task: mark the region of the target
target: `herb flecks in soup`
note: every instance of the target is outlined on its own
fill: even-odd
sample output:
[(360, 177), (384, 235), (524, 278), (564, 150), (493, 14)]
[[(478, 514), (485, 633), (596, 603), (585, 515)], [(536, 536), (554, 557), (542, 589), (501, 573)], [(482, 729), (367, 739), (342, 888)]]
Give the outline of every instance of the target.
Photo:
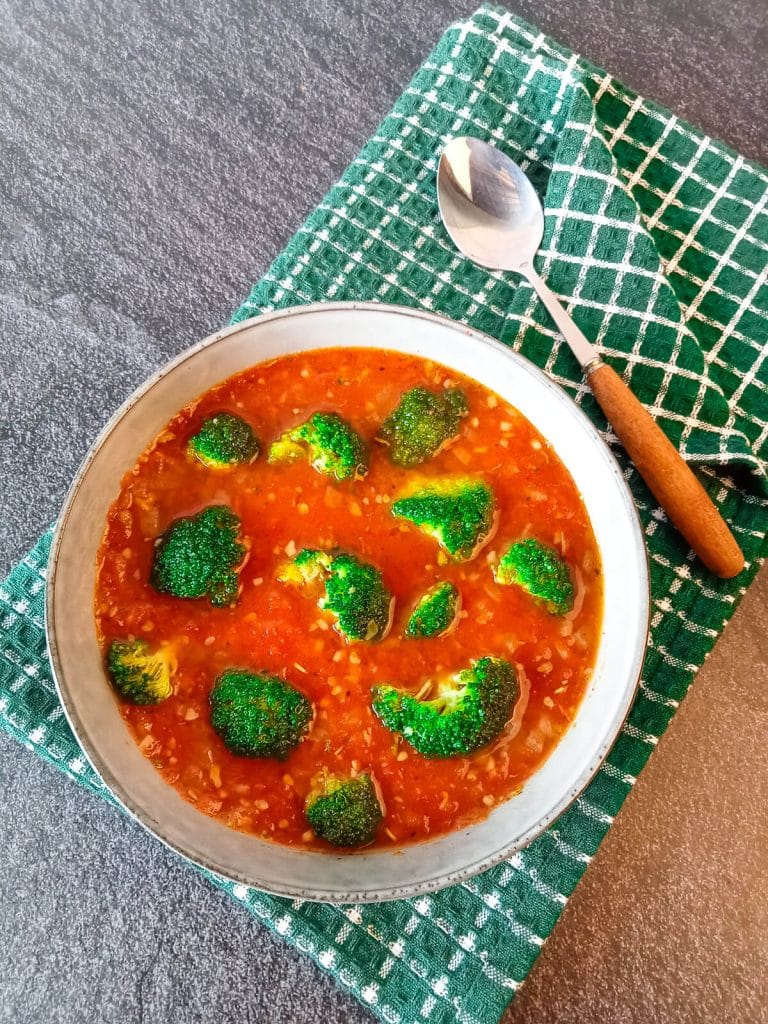
[(187, 801), (231, 827), (284, 843), (321, 849), (395, 845), (430, 838), (477, 821), (517, 791), (556, 745), (576, 714), (595, 661), (602, 607), (599, 555), (585, 508), (558, 455), (521, 414), (479, 383), (414, 356), (369, 349), (332, 349), (287, 357), (254, 367), (214, 388), (176, 416), (126, 476), (109, 514), (99, 560), (95, 609), (107, 670), (139, 748)]

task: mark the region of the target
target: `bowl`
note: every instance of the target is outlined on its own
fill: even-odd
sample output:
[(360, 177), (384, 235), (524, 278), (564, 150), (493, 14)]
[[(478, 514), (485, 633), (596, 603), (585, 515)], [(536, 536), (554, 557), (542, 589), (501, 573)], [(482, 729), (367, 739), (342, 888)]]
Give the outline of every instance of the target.
[[(316, 901), (367, 902), (413, 896), (463, 881), (505, 859), (539, 835), (576, 799), (598, 770), (623, 725), (638, 684), (647, 640), (649, 608), (649, 585), (645, 546), (635, 507), (619, 467), (595, 428), (565, 393), (534, 365), (489, 337), (434, 314), (375, 303), (329, 303), (276, 311), (232, 326), (195, 345), (158, 372), (117, 411), (88, 454), (70, 490), (55, 532), (47, 578), (46, 627), (54, 676), (68, 721), (91, 764), (126, 810), (169, 847), (216, 874), (276, 894)], [(96, 559), (109, 506), (118, 494), (121, 478), (176, 412), (218, 382), (259, 362), (292, 353), (336, 346), (387, 348), (435, 360), (484, 384), (520, 410), (553, 446), (576, 483), (589, 514), (603, 561), (605, 610), (594, 673), (574, 721), (552, 754), (516, 795), (474, 826), (416, 845), (346, 854), (321, 853), (282, 846), (233, 830), (184, 801), (141, 754), (120, 715), (115, 695), (106, 682), (93, 613)]]

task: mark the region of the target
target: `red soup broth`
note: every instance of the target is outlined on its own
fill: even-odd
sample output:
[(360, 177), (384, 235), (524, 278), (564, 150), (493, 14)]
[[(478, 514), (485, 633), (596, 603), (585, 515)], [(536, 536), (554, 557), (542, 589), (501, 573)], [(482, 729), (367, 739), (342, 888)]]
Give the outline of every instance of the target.
[[(283, 357), (245, 371), (216, 386), (176, 416), (123, 479), (119, 496), (110, 509), (99, 557), (95, 604), (99, 636), (104, 649), (116, 638), (136, 637), (173, 644), (178, 664), (171, 697), (157, 706), (121, 705), (121, 712), (143, 753), (185, 800), (231, 827), (286, 844), (325, 848), (308, 827), (303, 807), (312, 779), (323, 769), (345, 775), (369, 770), (377, 781), (387, 810), (374, 845), (383, 847), (427, 839), (473, 823), (516, 792), (549, 755), (577, 713), (594, 664), (602, 615), (601, 557), (578, 488), (550, 445), (518, 411), (485, 387), (432, 361), (390, 351), (352, 348), (323, 350)], [(444, 564), (435, 541), (391, 514), (391, 503), (408, 481), (409, 471), (393, 466), (373, 437), (404, 391), (414, 386), (464, 388), (470, 408), (456, 440), (417, 470), (421, 476), (470, 475), (485, 478), (495, 492), (500, 514), (496, 537), (470, 562)], [(503, 657), (514, 663), (529, 695), (518, 733), (470, 756), (427, 760), (380, 723), (370, 707), (370, 688), (386, 681), (416, 691), (427, 678), (459, 670), (485, 654)], [(234, 510), (251, 548), (240, 574), (241, 596), (233, 608), (213, 608), (207, 599), (183, 600), (156, 592), (148, 582), (156, 539), (175, 519), (223, 502)], [(214, 732), (209, 721), (209, 695), (217, 675), (231, 666), (280, 675), (312, 700), (316, 712), (311, 731), (284, 762), (234, 756)], [(277, 565), (303, 547), (348, 549), (379, 567), (396, 600), (393, 627), (383, 642), (348, 645), (309, 596), (275, 579)], [(268, 466), (264, 451), (276, 437), (317, 410), (337, 411), (371, 442), (370, 470), (364, 479), (339, 483), (316, 472), (305, 462)], [(529, 535), (554, 546), (567, 559), (575, 584), (574, 608), (566, 617), (551, 615), (518, 587), (496, 585), (491, 569), (508, 543)], [(213, 471), (186, 453), (185, 444), (206, 417), (226, 409), (249, 421), (263, 444), (254, 464)], [(442, 578), (455, 582), (462, 595), (462, 617), (454, 632), (446, 638), (406, 639), (402, 635), (412, 605), (426, 589)]]

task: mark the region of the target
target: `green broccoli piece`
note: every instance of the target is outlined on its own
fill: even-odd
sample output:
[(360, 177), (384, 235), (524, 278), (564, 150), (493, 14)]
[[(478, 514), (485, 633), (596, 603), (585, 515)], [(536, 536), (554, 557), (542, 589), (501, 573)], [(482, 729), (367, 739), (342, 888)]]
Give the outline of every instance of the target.
[(226, 506), (210, 506), (193, 517), (176, 519), (157, 542), (150, 580), (157, 591), (178, 597), (193, 599), (208, 596), (215, 607), (230, 606), (236, 602), (238, 591), (238, 568), (247, 550), (238, 538), (239, 518)]
[(461, 605), (460, 593), (452, 583), (443, 580), (431, 588), (419, 599), (410, 615), (404, 635), (412, 638), (433, 637), (441, 637), (450, 632), (457, 622)]
[(237, 464), (252, 462), (259, 455), (260, 445), (258, 439), (250, 425), (238, 416), (227, 412), (219, 412), (203, 420), (200, 430), (188, 440), (188, 450), (200, 461), (210, 468), (225, 468)]
[(378, 827), (384, 816), (374, 782), (369, 774), (362, 774), (352, 778), (340, 778), (324, 774), (318, 788), (307, 797), (305, 810), (308, 822), (319, 837), (334, 846), (353, 847), (367, 845), (373, 841)]
[(566, 613), (573, 607), (574, 589), (569, 568), (553, 548), (533, 538), (528, 538), (511, 545), (501, 558), (494, 572), (495, 581), (502, 585), (519, 585), (532, 596), (543, 603), (550, 613), (561, 615)]
[(151, 705), (160, 703), (168, 698), (172, 692), (171, 678), (176, 668), (176, 661), (171, 647), (163, 643), (154, 651), (146, 641), (136, 639), (112, 640), (107, 655), (107, 668), (110, 679), (115, 688), (123, 698), (136, 705)]
[(394, 516), (410, 520), (424, 532), (434, 537), (455, 561), (467, 561), (474, 557), (493, 535), (497, 520), (495, 499), (492, 491), (488, 485), (479, 480), (461, 478), (430, 482), (406, 496), (395, 501), (391, 507)]
[(388, 633), (391, 623), (394, 599), (384, 584), (381, 572), (371, 564), (362, 561), (352, 554), (343, 552), (331, 554), (304, 548), (289, 562), (282, 566), (277, 575), (279, 581), (302, 587), (320, 580), (324, 583), (324, 592), (318, 602), (319, 607), (331, 613), (336, 618), (336, 628), (349, 642), (380, 640)]
[(335, 413), (315, 413), (302, 424), (286, 432), (270, 446), (268, 461), (272, 463), (295, 462), (306, 455), (314, 469), (323, 474), (334, 477), (338, 480), (364, 477), (368, 468), (368, 451), (364, 441), (347, 422)]
[(474, 753), (499, 735), (509, 720), (520, 695), (520, 687), (515, 670), (511, 664), (500, 658), (484, 657), (460, 672), (437, 683), (434, 698), (427, 700), (419, 699), (390, 685), (377, 686), (373, 691), (373, 709), (385, 727), (402, 735), (412, 747), (427, 758), (443, 758)]
[(373, 566), (362, 561), (352, 554), (340, 553), (332, 559), (329, 576), (326, 581), (326, 597), (320, 604), (337, 618), (339, 631), (350, 641), (382, 639), (390, 629), (394, 599), (384, 584), (381, 572)]
[(230, 751), (238, 756), (284, 760), (301, 741), (308, 730), (313, 717), (313, 706), (306, 697), (278, 677), (230, 668), (219, 676), (210, 695), (211, 724)]
[(448, 389), (441, 392), (434, 392), (417, 385), (402, 396), (398, 406), (383, 423), (379, 432), (378, 439), (389, 445), (389, 458), (395, 465), (408, 468), (424, 462), (431, 458), (449, 441), (458, 435), (460, 420), (470, 412), (466, 396), (460, 389)]

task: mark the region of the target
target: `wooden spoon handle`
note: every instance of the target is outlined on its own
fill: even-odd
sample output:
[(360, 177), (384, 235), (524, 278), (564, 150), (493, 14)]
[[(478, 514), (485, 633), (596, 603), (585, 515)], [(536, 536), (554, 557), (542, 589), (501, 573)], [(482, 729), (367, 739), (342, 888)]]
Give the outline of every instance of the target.
[(744, 566), (744, 557), (732, 533), (705, 491), (679, 453), (636, 397), (614, 370), (601, 362), (592, 370), (587, 369), (587, 380), (599, 404), (637, 469), (675, 526), (708, 568), (720, 577), (729, 578), (738, 574)]

